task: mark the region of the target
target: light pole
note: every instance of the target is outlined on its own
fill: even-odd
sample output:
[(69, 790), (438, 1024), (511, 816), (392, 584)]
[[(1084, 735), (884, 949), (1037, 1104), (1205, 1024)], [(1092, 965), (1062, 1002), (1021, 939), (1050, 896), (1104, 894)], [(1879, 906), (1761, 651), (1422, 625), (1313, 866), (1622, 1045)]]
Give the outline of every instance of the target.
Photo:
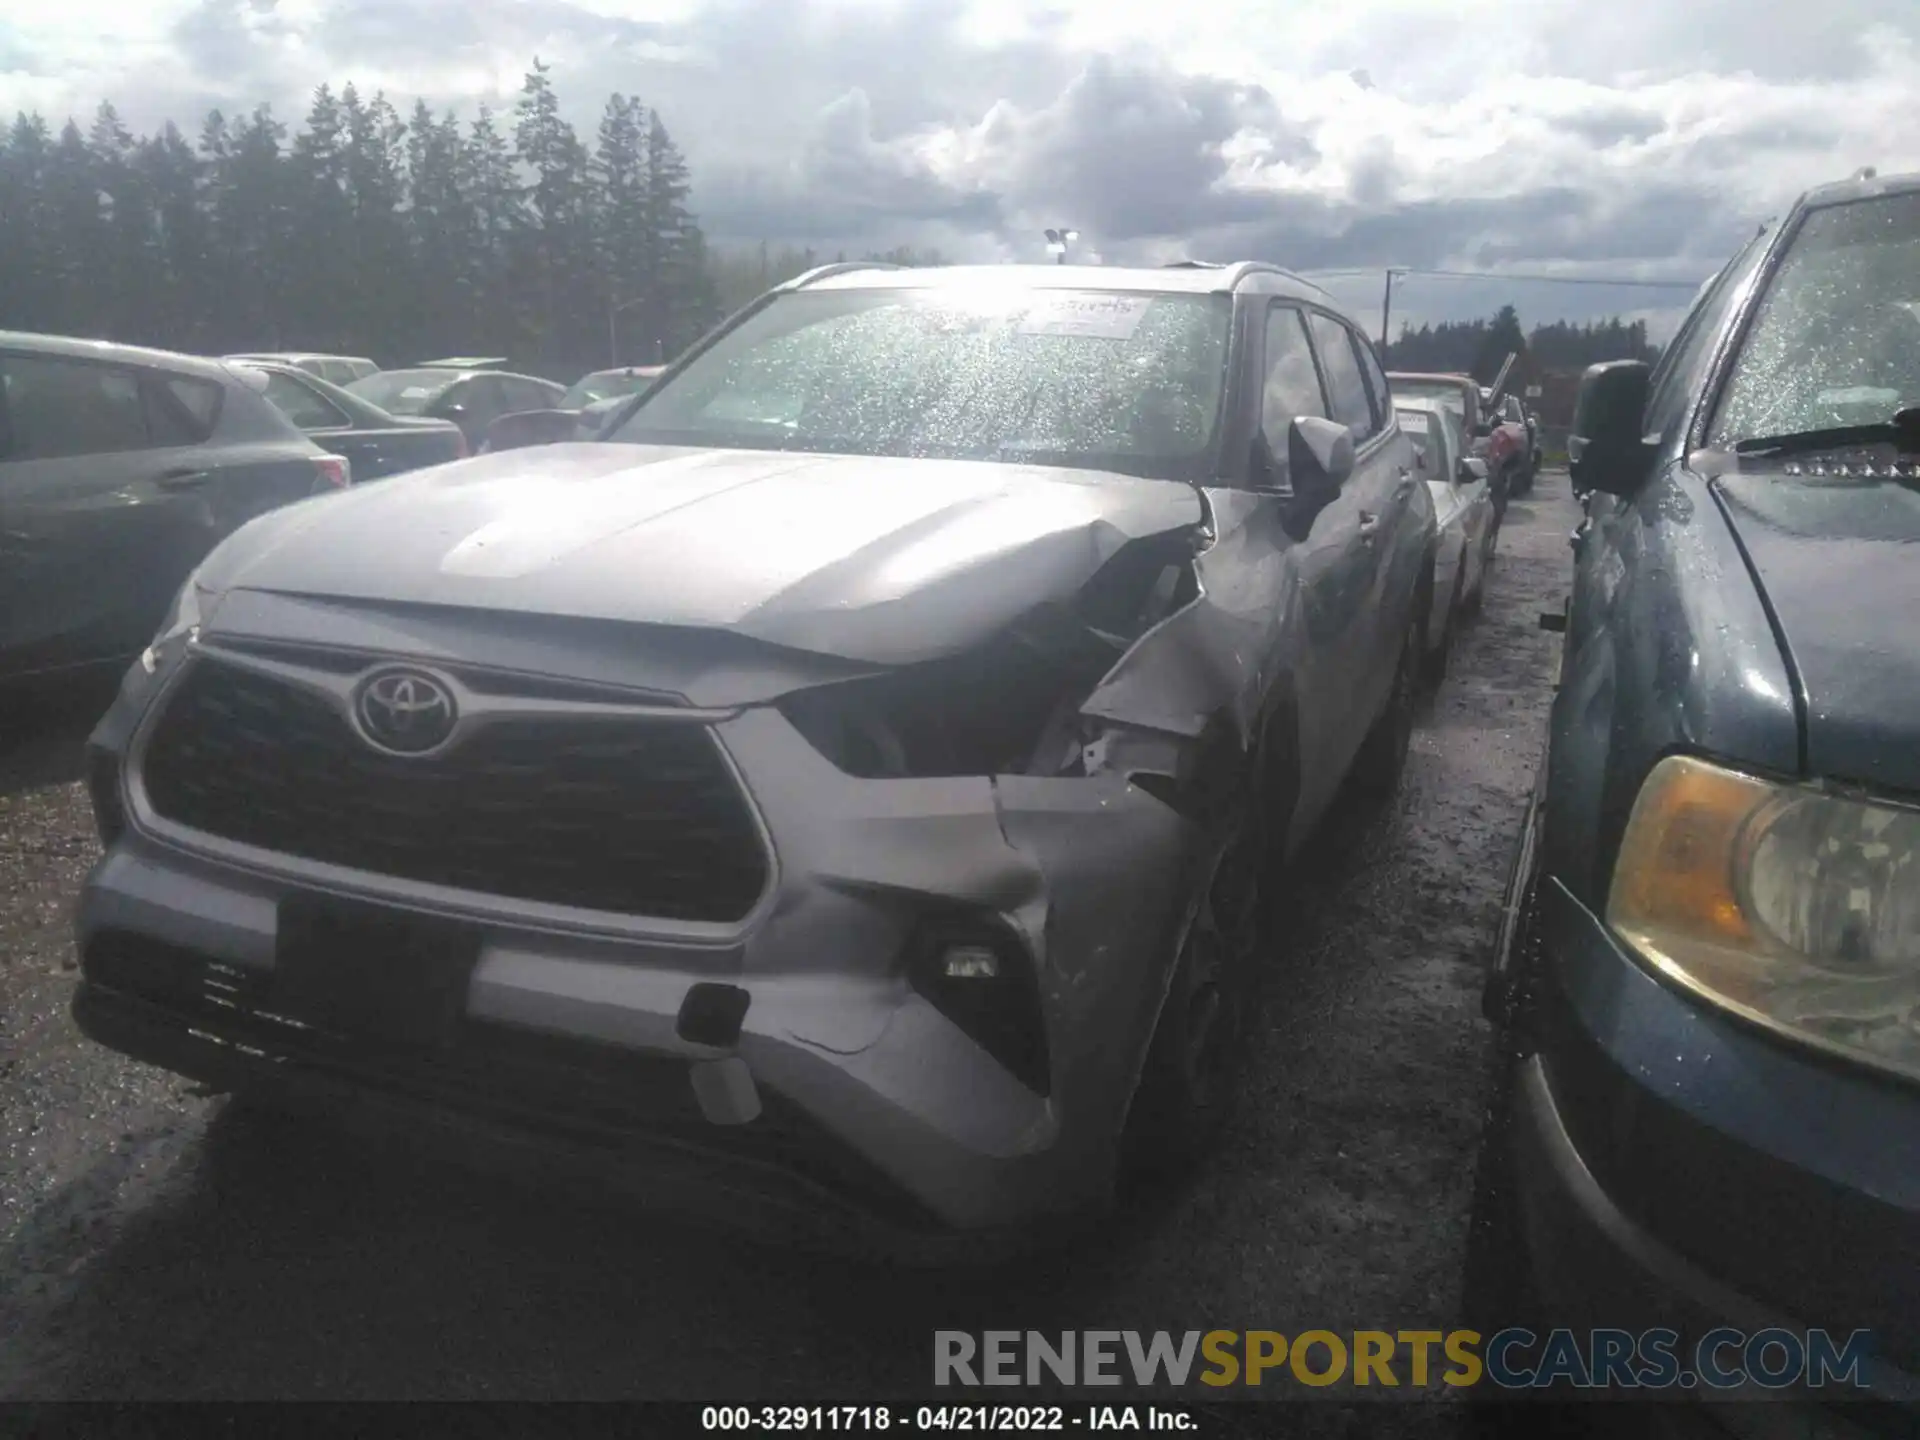
[(1385, 272), (1385, 287), (1384, 291), (1380, 338), (1380, 348), (1383, 365), (1385, 362), (1389, 346), (1389, 326), (1392, 292), (1394, 279), (1407, 273), (1405, 269), (1389, 267)]
[(1057, 264), (1065, 264), (1069, 247), (1080, 238), (1076, 229), (1050, 229), (1044, 231), (1050, 253), (1055, 256)]
[(617, 317), (622, 313), (643, 303), (646, 297), (641, 297), (612, 305), (608, 311), (609, 355), (610, 368), (619, 368), (619, 360), (617, 340)]

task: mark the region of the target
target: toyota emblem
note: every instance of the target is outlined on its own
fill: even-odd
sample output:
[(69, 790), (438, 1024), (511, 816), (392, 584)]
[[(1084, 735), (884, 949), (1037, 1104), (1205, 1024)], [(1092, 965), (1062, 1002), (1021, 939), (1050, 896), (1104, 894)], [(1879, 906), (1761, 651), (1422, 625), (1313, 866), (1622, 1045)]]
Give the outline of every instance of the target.
[(418, 670), (388, 670), (371, 677), (360, 691), (356, 707), (360, 724), (367, 738), (379, 748), (402, 754), (418, 754), (437, 748), (451, 736), (457, 715), (453, 695), (446, 685), (432, 676)]

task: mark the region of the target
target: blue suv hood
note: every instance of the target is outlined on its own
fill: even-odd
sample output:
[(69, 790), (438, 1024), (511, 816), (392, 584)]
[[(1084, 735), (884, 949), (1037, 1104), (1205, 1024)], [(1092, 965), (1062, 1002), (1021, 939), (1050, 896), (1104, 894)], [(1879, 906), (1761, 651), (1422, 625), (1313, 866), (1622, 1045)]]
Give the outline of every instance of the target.
[(1920, 791), (1920, 493), (1889, 481), (1819, 481), (1763, 472), (1722, 476), (1717, 485), (1778, 621), (1806, 697), (1806, 754), (1813, 775), (1855, 781), (1875, 788)]

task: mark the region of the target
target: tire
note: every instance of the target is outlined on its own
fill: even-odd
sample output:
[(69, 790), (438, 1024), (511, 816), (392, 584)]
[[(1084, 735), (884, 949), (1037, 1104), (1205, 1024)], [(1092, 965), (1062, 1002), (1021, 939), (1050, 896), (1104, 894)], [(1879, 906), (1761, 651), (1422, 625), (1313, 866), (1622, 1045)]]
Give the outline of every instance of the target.
[(1493, 531), (1491, 525), (1481, 541), (1481, 553), (1473, 587), (1462, 598), (1462, 614), (1471, 619), (1476, 619), (1482, 614), (1487, 574), (1493, 559)]
[(1390, 796), (1397, 788), (1405, 766), (1415, 722), (1427, 611), (1432, 601), (1430, 588), (1423, 603), (1415, 603), (1413, 617), (1404, 635), (1388, 702), (1362, 743), (1353, 767), (1352, 780), (1361, 795), (1376, 800)]
[(1463, 550), (1447, 609), (1440, 644), (1425, 654), (1422, 677), (1424, 688), (1430, 692), (1438, 689), (1446, 677), (1449, 666), (1456, 622), (1464, 607), (1462, 591), (1466, 569), (1466, 556)]
[(1217, 1146), (1238, 1097), (1238, 1082), (1254, 995), (1258, 953), (1271, 932), (1266, 920), (1286, 818), (1275, 803), (1273, 763), (1284, 764), (1285, 757), (1262, 754), (1220, 857), (1209, 867), (1179, 929), (1174, 969), (1142, 1070), (1121, 1141), (1121, 1180), (1126, 1185), (1178, 1183), (1198, 1168)]

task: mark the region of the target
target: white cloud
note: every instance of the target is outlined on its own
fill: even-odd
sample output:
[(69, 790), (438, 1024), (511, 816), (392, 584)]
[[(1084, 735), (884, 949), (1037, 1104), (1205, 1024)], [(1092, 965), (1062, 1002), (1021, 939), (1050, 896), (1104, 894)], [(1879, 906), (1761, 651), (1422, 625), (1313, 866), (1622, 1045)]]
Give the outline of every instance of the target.
[[(1691, 0), (1618, 0), (1597, 17), (1590, 0), (1349, 0), (1338, 6), (1280, 6), (1261, 0), (1178, 6), (1159, 0), (272, 0), (154, 0), (133, 9), (87, 0), (47, 8), (0, 0), (0, 110), (38, 109), (57, 122), (111, 97), (136, 129), (174, 118), (191, 135), (206, 109), (269, 102), (292, 120), (321, 80), (386, 89), (397, 103), (503, 104), (537, 52), (584, 131), (609, 90), (636, 92), (660, 109), (692, 161), (699, 205), (716, 237), (859, 246), (917, 241), (984, 258), (1038, 251), (1041, 225), (1073, 223), (1108, 260), (1183, 253), (1252, 254), (1315, 266), (1396, 264), (1692, 279), (1710, 271), (1745, 229), (1807, 186), (1873, 163), (1885, 172), (1920, 167), (1920, 117), (1911, 102), (1920, 13), (1910, 0)], [(1648, 293), (1527, 286), (1530, 316), (1645, 307)], [(1408, 282), (1405, 315), (1470, 305), (1469, 287)], [(1340, 285), (1375, 296), (1378, 278)]]

